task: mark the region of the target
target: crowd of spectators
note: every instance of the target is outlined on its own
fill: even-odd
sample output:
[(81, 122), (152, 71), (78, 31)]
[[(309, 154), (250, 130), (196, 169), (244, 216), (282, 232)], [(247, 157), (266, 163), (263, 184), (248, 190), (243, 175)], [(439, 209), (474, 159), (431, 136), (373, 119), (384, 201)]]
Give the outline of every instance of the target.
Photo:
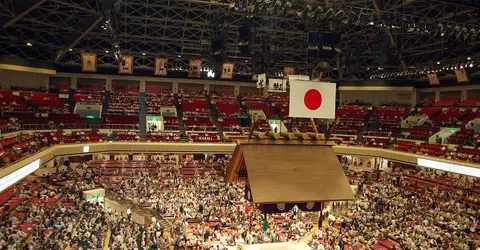
[[(156, 171), (140, 171), (129, 174), (127, 178), (122, 174), (111, 179), (111, 183), (115, 183), (114, 188), (119, 195), (128, 199), (137, 204), (166, 218), (171, 218), (172, 224), (172, 229), (168, 234), (164, 232), (164, 237), (157, 238), (160, 242), (169, 244), (186, 249), (224, 249), (220, 246), (234, 245), (238, 243), (245, 243), (249, 244), (258, 243), (283, 242), (291, 240), (296, 240), (308, 233), (312, 226), (310, 214), (295, 210), (279, 216), (268, 216), (268, 231), (263, 230), (264, 215), (252, 206), (250, 213), (245, 213), (246, 202), (243, 197), (244, 185), (237, 183), (225, 183), (213, 168), (206, 171), (197, 167), (207, 164), (218, 164), (224, 169), (230, 157), (212, 157), (206, 160), (191, 159), (174, 156), (167, 156), (160, 159), (151, 159), (148, 163), (156, 166)], [(145, 247), (136, 240), (139, 236), (139, 228), (134, 225), (125, 225), (119, 231), (120, 239), (114, 241), (115, 244), (129, 244), (139, 247)], [(184, 170), (194, 171), (194, 175), (186, 175)], [(125, 235), (134, 239), (125, 242)], [(102, 176), (101, 171), (95, 174)], [(125, 219), (120, 223), (126, 223)]]
[[(478, 148), (480, 144), (476, 143), (474, 147), (470, 148), (465, 148), (460, 146), (444, 145), (440, 143), (436, 144), (418, 143), (414, 141), (404, 141), (392, 137), (388, 138), (383, 138), (365, 137), (361, 140), (357, 140), (355, 136), (333, 136), (343, 140), (339, 143), (343, 145), (358, 146), (373, 147), (394, 150), (423, 155), (434, 156), (451, 160), (468, 161), (466, 162), (480, 163), (480, 151)], [(410, 147), (402, 147), (403, 142), (410, 142)], [(436, 149), (432, 151), (432, 147)]]
[[(205, 159), (186, 155), (170, 154), (166, 155), (147, 155), (136, 161), (117, 156), (115, 161), (97, 159), (73, 168), (68, 164), (55, 161), (56, 172), (46, 176), (26, 180), (12, 189), (13, 196), (22, 200), (14, 208), (2, 207), (0, 246), (6, 249), (100, 249), (107, 245), (112, 249), (163, 249), (169, 247), (177, 249), (221, 249), (238, 244), (252, 244), (297, 241), (310, 236), (309, 245), (315, 249), (477, 249), (480, 238), (480, 179), (423, 169), (394, 169), (371, 176), (361, 175), (353, 177), (347, 173), (347, 177), (358, 186), (357, 200), (328, 208), (322, 213), (327, 223), (318, 229), (314, 227), (318, 214), (303, 212), (295, 208), (288, 212), (268, 216), (265, 229), (265, 218), (262, 212), (244, 199), (244, 184), (226, 182), (220, 177), (229, 161), (230, 155), (208, 155)], [(130, 208), (126, 213), (119, 213), (83, 199), (82, 191), (92, 189), (102, 185), (154, 215), (144, 226), (132, 219)], [(166, 218), (170, 225), (160, 222), (159, 218)], [(107, 233), (111, 236), (107, 242)]]
[[(368, 246), (374, 249), (475, 249), (479, 246), (480, 229), (479, 224), (480, 192), (471, 192), (472, 188), (479, 185), (478, 179), (472, 179), (464, 176), (456, 177), (447, 173), (439, 174), (432, 170), (422, 170), (416, 173), (411, 170), (398, 170), (393, 174), (384, 174), (372, 183), (361, 190), (361, 195), (357, 201), (347, 204), (344, 209), (330, 211), (328, 215), (328, 225), (316, 232), (309, 245), (318, 249), (343, 249), (346, 245), (356, 249), (364, 249)], [(457, 183), (456, 187), (439, 181), (446, 179), (448, 183)], [(424, 183), (430, 181), (429, 186)]]

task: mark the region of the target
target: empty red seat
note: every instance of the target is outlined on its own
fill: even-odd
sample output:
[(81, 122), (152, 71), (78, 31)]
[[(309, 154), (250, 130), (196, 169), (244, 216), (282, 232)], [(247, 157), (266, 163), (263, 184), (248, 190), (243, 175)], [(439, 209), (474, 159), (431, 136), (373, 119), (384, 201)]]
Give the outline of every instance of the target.
[(476, 107), (480, 106), (479, 103), (480, 105), (480, 100), (478, 99), (469, 99), (467, 100), (466, 100), (458, 104), (458, 106), (463, 107)]
[(451, 107), (458, 103), (460, 101), (457, 99), (443, 99), (438, 101), (433, 104), (434, 107)]

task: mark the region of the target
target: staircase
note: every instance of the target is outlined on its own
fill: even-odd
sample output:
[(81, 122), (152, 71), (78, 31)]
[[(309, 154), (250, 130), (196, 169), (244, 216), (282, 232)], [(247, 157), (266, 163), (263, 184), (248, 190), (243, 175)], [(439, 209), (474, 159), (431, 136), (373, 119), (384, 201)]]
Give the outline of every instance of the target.
[(157, 219), (158, 222), (168, 230), (172, 228), (173, 226), (172, 222), (166, 219), (162, 216), (159, 216), (161, 217)]
[(109, 248), (111, 235), (112, 234), (111, 230), (108, 226), (108, 229), (105, 237), (104, 244), (102, 249), (105, 250), (111, 249)]
[(246, 105), (242, 103), (244, 102), (243, 101), (241, 97), (239, 95), (237, 98), (238, 102), (241, 106), (243, 112), (248, 116), (248, 109)]
[[(177, 117), (179, 124), (179, 130), (185, 132), (186, 128), (185, 129), (185, 124), (183, 120), (183, 114), (182, 109), (180, 103), (178, 94), (174, 94), (174, 100), (175, 106), (177, 113)], [(183, 134), (182, 132), (181, 134)]]
[(70, 89), (69, 92), (69, 97), (66, 101), (69, 106), (69, 112), (72, 113), (74, 112), (75, 107), (75, 103), (74, 99), (75, 91), (74, 89)]
[(140, 140), (141, 142), (145, 142), (146, 140), (147, 131), (146, 122), (146, 93), (144, 92), (140, 92), (139, 97), (140, 106), (139, 117), (139, 124), (140, 136)]
[(251, 117), (250, 117), (247, 106), (244, 104), (242, 99), (239, 95), (237, 98), (238, 103), (239, 103), (246, 118), (240, 118), (240, 123), (241, 127), (250, 127), (252, 123)]
[(373, 109), (369, 111), (363, 122), (364, 123), (363, 127), (359, 130), (357, 138), (357, 141), (361, 140), (363, 137), (365, 133), (368, 129), (368, 124), (372, 117), (375, 112), (376, 108), (374, 105), (372, 108)]
[(101, 118), (95, 118), (93, 119), (86, 119), (87, 123), (88, 123), (88, 127), (92, 129), (100, 129), (102, 120)]
[(108, 113), (109, 102), (110, 100), (111, 93), (110, 91), (106, 91), (104, 94), (104, 99), (102, 107), (102, 117)]
[(212, 102), (211, 98), (209, 95), (205, 95), (208, 102), (208, 105), (210, 110), (211, 118), (215, 124), (216, 128), (217, 131), (222, 141), (224, 139), (223, 128), (222, 124), (218, 119), (218, 114), (217, 110), (215, 106)]

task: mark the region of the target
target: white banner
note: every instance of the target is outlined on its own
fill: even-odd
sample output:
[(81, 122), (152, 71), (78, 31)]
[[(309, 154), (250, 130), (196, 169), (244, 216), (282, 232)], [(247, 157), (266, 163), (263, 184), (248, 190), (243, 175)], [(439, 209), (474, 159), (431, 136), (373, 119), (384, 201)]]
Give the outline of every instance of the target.
[(268, 91), (271, 92), (286, 92), (286, 87), (287, 89), (286, 83), (286, 79), (280, 78), (281, 79), (274, 78), (270, 78), (268, 82)]
[(257, 78), (257, 88), (264, 88), (267, 84), (267, 78), (265, 73), (263, 74), (259, 74)]

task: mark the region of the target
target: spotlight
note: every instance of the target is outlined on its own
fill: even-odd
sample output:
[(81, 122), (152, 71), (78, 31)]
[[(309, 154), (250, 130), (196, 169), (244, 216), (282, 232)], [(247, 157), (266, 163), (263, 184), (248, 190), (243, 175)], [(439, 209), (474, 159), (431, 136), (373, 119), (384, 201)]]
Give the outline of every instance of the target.
[(467, 57), (467, 60), (471, 60), (471, 57)]
[(180, 58), (183, 56), (179, 55), (177, 56)]
[(34, 46), (33, 45), (32, 43), (28, 42), (25, 44), (30, 47)]
[(73, 51), (74, 50), (70, 48), (69, 51)]
[(142, 53), (143, 56), (147, 55), (145, 54), (147, 53)]
[(437, 65), (440, 65), (440, 62), (438, 60)]
[(105, 53), (109, 53), (108, 49), (107, 51), (106, 49)]
[(473, 68), (474, 66), (473, 62), (472, 64), (471, 62), (469, 65), (470, 68)]

